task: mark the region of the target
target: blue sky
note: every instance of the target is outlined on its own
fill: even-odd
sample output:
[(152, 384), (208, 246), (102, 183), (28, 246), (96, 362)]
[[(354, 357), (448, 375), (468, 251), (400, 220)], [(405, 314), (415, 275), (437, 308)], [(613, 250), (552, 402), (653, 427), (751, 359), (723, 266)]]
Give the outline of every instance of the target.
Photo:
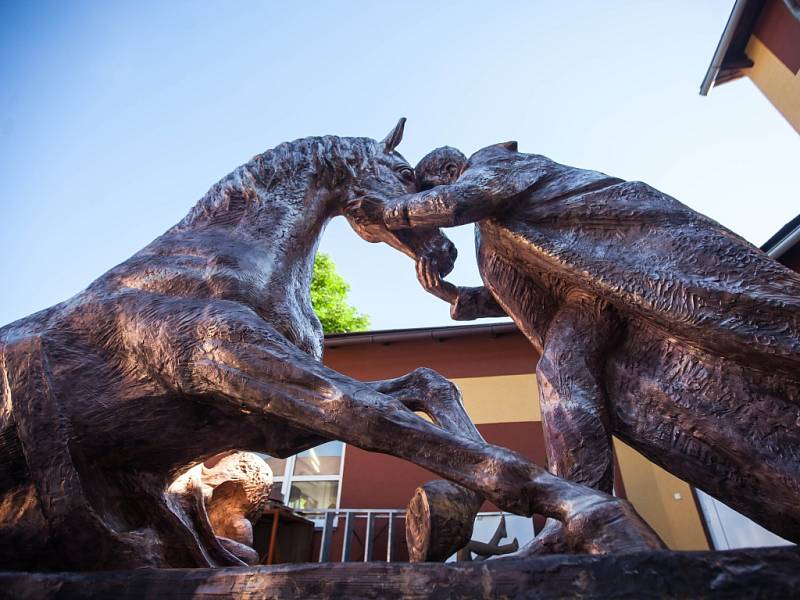
[[(796, 182), (800, 139), (748, 79), (727, 84), (701, 99), (697, 91), (728, 16), (733, 0), (566, 2), (164, 2), (12, 2), (0, 1), (0, 212), (0, 325), (68, 298), (177, 222), (214, 182), (253, 155), (288, 139), (323, 134), (383, 136), (401, 115), (410, 118), (400, 150), (412, 164), (433, 147), (449, 143), (469, 153), (496, 141), (519, 139), (521, 150), (549, 155), (554, 160), (652, 184), (759, 245), (799, 211)], [(447, 306), (418, 288), (411, 261), (388, 248), (361, 242), (341, 218), (330, 224), (322, 243), (352, 286), (351, 301), (372, 316), (375, 329), (449, 324)], [(450, 231), (461, 253), (451, 280), (459, 284), (478, 284), (470, 227)]]

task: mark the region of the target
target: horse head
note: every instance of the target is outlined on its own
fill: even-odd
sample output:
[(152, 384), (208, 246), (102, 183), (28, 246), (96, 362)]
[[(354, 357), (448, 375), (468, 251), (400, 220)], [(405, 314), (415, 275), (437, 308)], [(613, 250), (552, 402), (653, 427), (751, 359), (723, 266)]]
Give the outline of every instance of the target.
[(439, 268), (441, 276), (445, 276), (452, 270), (458, 252), (450, 240), (438, 228), (422, 229), (389, 230), (382, 221), (383, 208), (395, 198), (418, 191), (414, 169), (396, 149), (402, 139), (406, 118), (401, 118), (397, 124), (377, 146), (377, 150), (371, 158), (371, 168), (362, 170), (342, 211), (353, 229), (361, 238), (371, 243), (384, 242), (414, 259), (424, 256), (431, 258)]

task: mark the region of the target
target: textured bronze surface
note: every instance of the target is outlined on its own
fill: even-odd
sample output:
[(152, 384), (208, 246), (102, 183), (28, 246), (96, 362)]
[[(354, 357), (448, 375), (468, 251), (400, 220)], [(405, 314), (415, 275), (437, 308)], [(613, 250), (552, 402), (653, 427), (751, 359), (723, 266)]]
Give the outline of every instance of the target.
[[(450, 272), (456, 251), (436, 228), (392, 232), (383, 225), (358, 218), (365, 198), (402, 196), (416, 191), (415, 173), (395, 148), (402, 138), (403, 120), (382, 142), (364, 138), (313, 137), (282, 144), (252, 159), (215, 184), (180, 223), (71, 299), (0, 328), (0, 566), (7, 569), (80, 569), (244, 565), (216, 539), (201, 503), (183, 505), (167, 492), (168, 483), (190, 466), (228, 449), (257, 450), (282, 458), (333, 439), (410, 460), (491, 500), (504, 510), (529, 515), (537, 512), (566, 522), (566, 536), (575, 551), (605, 552), (660, 547), (660, 542), (626, 502), (553, 475), (514, 452), (462, 435), (471, 426), (455, 387), (435, 372), (420, 369), (393, 381), (362, 383), (323, 366), (320, 361), (323, 334), (309, 297), (313, 261), (321, 232), (330, 218), (343, 213), (364, 240), (385, 242), (417, 259), (424, 271), (435, 263), (438, 277)], [(436, 425), (413, 413), (426, 411)]]
[(201, 503), (200, 511), (205, 511), (214, 535), (223, 547), (247, 564), (258, 564), (259, 556), (254, 548), (253, 525), (261, 516), (266, 507), (273, 482), (273, 474), (268, 464), (256, 453), (232, 451), (220, 454), (203, 463), (196, 465), (177, 478), (169, 487), (169, 493), (175, 495), (177, 500), (184, 504)]
[(453, 318), (468, 319), (508, 312), (542, 357), (537, 369), (550, 472), (610, 492), (612, 481), (612, 433), (670, 472), (713, 495), (779, 535), (800, 543), (800, 277), (721, 225), (647, 185), (559, 164), (542, 156), (519, 153), (515, 141), (482, 149), (467, 161), (459, 151), (442, 147), (421, 161), (415, 172), (423, 187), (446, 180), (450, 183), (381, 204), (374, 200), (360, 215), (365, 222), (378, 214), (389, 227), (398, 229), (453, 226), (475, 221), (478, 261), (485, 288), (458, 288), (441, 280), (432, 260), (420, 267), (420, 281), (430, 292), (450, 302)]
[(0, 573), (0, 598), (38, 600), (69, 598), (135, 600), (142, 598), (162, 598), (194, 600), (229, 598), (240, 600), (305, 600), (339, 598), (350, 600), (431, 599), (439, 600), (510, 599), (552, 600), (561, 599), (712, 600), (752, 598), (783, 600), (795, 598), (800, 587), (800, 556), (796, 547), (772, 549), (752, 549), (722, 552), (658, 552), (597, 556), (550, 556), (442, 564), (354, 563), (285, 565), (271, 567), (204, 569), (146, 569), (100, 573)]

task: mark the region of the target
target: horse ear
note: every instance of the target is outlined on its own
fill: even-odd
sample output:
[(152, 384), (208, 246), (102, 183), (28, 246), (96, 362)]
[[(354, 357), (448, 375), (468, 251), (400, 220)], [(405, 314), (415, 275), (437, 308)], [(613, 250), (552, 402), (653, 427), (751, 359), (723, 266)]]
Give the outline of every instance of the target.
[(385, 137), (381, 143), (382, 144), (384, 153), (392, 153), (402, 140), (406, 118), (402, 116), (392, 131)]

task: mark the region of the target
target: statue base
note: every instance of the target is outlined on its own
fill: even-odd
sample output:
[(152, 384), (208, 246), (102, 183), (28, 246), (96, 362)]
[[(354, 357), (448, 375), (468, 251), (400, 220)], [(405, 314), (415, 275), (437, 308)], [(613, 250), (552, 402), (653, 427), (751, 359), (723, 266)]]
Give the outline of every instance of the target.
[(203, 569), (143, 569), (127, 571), (75, 573), (40, 573), (0, 572), (0, 597), (35, 599), (68, 598), (188, 598), (353, 599), (430, 598), (449, 599), (500, 598), (684, 598), (788, 598), (800, 595), (800, 550), (796, 546), (713, 552), (675, 552), (665, 551), (620, 555), (559, 555), (525, 558), (503, 558), (484, 562), (442, 563), (320, 563), (281, 565), (270, 567)]

